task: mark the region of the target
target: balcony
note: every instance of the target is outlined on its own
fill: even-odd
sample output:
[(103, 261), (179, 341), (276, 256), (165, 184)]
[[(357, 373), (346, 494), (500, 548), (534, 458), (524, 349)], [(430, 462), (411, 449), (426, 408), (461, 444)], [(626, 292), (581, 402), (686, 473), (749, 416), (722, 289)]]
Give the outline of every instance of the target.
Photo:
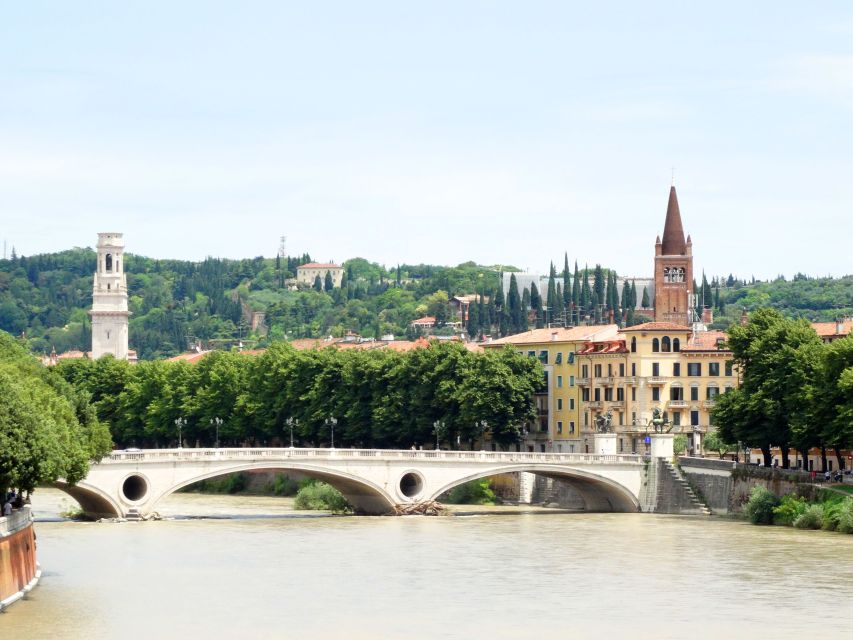
[(703, 400), (702, 406), (707, 409), (710, 409), (714, 407), (716, 403), (716, 399), (708, 399), (704, 401)]
[(586, 377), (582, 378), (577, 378), (575, 382), (576, 382), (576, 385), (581, 386), (589, 386), (590, 382), (590, 379)]
[(662, 377), (656, 376), (652, 376), (647, 379), (647, 384), (654, 386), (661, 386), (666, 384), (666, 379)]
[(623, 377), (622, 380), (625, 385), (632, 386), (637, 386), (637, 378), (635, 377)]
[(688, 405), (687, 401), (683, 400), (668, 400), (668, 408), (686, 408)]
[(601, 377), (597, 378), (597, 380), (601, 386), (609, 386), (613, 385), (614, 381), (614, 378), (610, 376), (604, 376), (606, 377)]
[(602, 402), (600, 401), (589, 401), (585, 404), (591, 409), (600, 409), (602, 406)]
[(608, 408), (615, 409), (623, 409), (625, 405), (625, 402), (620, 400), (616, 400), (614, 401), (609, 401), (607, 402)]

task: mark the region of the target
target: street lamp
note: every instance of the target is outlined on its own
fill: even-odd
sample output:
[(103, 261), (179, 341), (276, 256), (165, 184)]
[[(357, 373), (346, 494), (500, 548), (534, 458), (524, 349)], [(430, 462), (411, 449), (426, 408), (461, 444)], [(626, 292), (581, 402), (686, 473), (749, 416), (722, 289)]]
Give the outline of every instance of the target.
[(294, 425), (298, 426), (300, 420), (290, 417), (286, 421), (286, 423), (289, 427), (290, 431), (290, 448), (294, 448)]
[(484, 450), (485, 446), (485, 431), (488, 427), (488, 424), (486, 420), (482, 420), (478, 422), (475, 422), (475, 426), (479, 428), (481, 437), (480, 436), (481, 446), (481, 450)]
[(436, 437), (436, 445), (435, 449), (440, 451), (440, 435), (443, 431), (444, 427), (444, 422), (437, 420), (433, 424), (434, 428), (434, 432)]
[(182, 449), (182, 427), (187, 424), (187, 419), (179, 417), (174, 420), (174, 422), (177, 428), (178, 434), (178, 449)]
[(215, 440), (215, 448), (219, 448), (219, 428), (223, 423), (223, 419), (218, 417), (210, 418), (210, 424), (215, 427), (215, 433), (216, 431)]
[(326, 425), (330, 427), (331, 435), (331, 448), (334, 448), (334, 430), (335, 426), (338, 422), (336, 418), (331, 416), (325, 420)]

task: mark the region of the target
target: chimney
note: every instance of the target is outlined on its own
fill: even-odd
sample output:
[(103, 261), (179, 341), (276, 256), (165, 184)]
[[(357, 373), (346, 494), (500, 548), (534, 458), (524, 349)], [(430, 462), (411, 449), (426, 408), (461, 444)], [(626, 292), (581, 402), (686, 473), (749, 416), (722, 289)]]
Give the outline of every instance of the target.
[(551, 336), (551, 342), (556, 341), (557, 337), (557, 331), (552, 331)]
[(844, 331), (844, 319), (840, 319), (836, 321), (836, 332), (835, 330), (836, 335), (842, 335)]
[(713, 323), (713, 309), (708, 307), (704, 307), (702, 314), (702, 323), (707, 325)]

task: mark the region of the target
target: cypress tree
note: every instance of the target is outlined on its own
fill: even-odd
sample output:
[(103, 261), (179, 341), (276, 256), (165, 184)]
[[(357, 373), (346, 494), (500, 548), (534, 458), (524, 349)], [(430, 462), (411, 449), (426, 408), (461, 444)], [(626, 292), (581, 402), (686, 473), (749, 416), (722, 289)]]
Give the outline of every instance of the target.
[(319, 275), (318, 274), (315, 278), (314, 285), (314, 289), (318, 291), (322, 291), (323, 289), (323, 284), (321, 280)]
[(325, 275), (324, 290), (328, 292), (334, 288), (333, 280), (330, 272), (328, 270)]
[(648, 291), (647, 287), (644, 287), (641, 304), (641, 306), (644, 310), (650, 308), (650, 304)]
[(593, 292), (596, 298), (596, 303), (597, 305), (605, 303), (606, 299), (605, 294), (605, 282), (603, 269), (600, 264), (596, 264), (594, 276)]
[(523, 311), (518, 289), (517, 280), (513, 272), (510, 279), (509, 293), (507, 299), (508, 317), (509, 326), (512, 333), (518, 333), (526, 330), (526, 323), (523, 316)]
[(479, 309), (477, 303), (469, 303), (468, 308), (467, 331), (471, 339), (475, 339), (480, 330), (480, 324)]
[(577, 315), (577, 321), (580, 325), (580, 318), (578, 313), (580, 302), (580, 276), (577, 261), (575, 261), (574, 275), (572, 285), (572, 292), (571, 296), (572, 302), (571, 311)]
[(547, 315), (546, 322), (552, 322), (557, 305), (556, 287), (555, 283), (556, 273), (553, 262), (550, 265), (546, 304), (547, 306)]
[(479, 297), (478, 308), (478, 331), (481, 336), (483, 335), (483, 329), (484, 325), (489, 327), (490, 320), (487, 316), (483, 315), (487, 312), (484, 302), (484, 297), (481, 289)]
[(561, 326), (565, 326), (565, 312), (563, 292), (561, 283), (558, 282), (556, 289), (556, 300), (557, 306), (551, 322)]
[(588, 274), (588, 268), (586, 265), (582, 277), (580, 296), (580, 308), (583, 315), (589, 315), (592, 301), (592, 294), (590, 288)]
[(563, 282), (562, 286), (563, 298), (563, 305), (566, 310), (571, 310), (572, 294), (570, 279), (570, 275), (567, 251), (564, 256)]
[(531, 295), (528, 289), (524, 288), (522, 296), (522, 307), (525, 312), (529, 310), (531, 306)]
[(531, 283), (531, 306), (535, 312), (535, 328), (544, 328), (544, 322), (541, 296), (535, 283)]

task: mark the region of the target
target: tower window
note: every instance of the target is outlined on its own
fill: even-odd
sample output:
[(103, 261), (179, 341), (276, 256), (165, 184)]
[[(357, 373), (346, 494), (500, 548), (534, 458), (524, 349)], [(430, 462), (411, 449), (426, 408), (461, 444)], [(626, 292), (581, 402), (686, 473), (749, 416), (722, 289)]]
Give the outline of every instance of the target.
[(105, 269), (107, 272), (111, 272), (113, 267), (113, 259), (111, 254), (106, 254), (105, 259)]
[(670, 352), (671, 348), (670, 339), (668, 336), (666, 336), (662, 338), (661, 345), (661, 350), (664, 352)]

